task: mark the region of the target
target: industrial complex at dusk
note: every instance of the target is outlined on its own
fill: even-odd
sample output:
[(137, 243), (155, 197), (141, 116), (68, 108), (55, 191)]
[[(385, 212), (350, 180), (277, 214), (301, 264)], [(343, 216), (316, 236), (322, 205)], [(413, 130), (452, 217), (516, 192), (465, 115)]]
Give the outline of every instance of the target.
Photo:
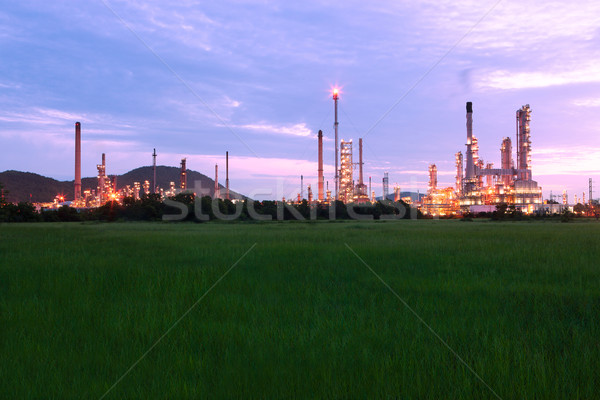
[[(500, 144), (500, 159), (499, 168), (494, 168), (494, 162), (485, 162), (479, 153), (479, 144), (474, 128), (472, 102), (466, 102), (466, 150), (455, 152), (455, 185), (441, 188), (438, 182), (438, 170), (435, 163), (430, 164), (428, 187), (424, 196), (412, 193), (402, 198), (400, 185), (395, 185), (390, 193), (388, 171), (381, 176), (382, 191), (378, 196), (372, 186), (372, 177), (368, 176), (368, 185), (363, 172), (363, 138), (358, 138), (358, 161), (354, 156), (353, 139), (339, 139), (338, 103), (340, 99), (340, 90), (336, 88), (331, 91), (335, 107), (333, 111), (335, 175), (331, 177), (332, 187), (324, 175), (323, 133), (320, 129), (317, 136), (317, 191), (315, 196), (310, 183), (305, 186), (304, 176), (300, 174), (300, 189), (296, 195), (274, 199), (290, 204), (301, 204), (305, 199), (310, 206), (333, 204), (336, 200), (345, 204), (368, 205), (380, 200), (402, 202), (417, 208), (425, 215), (446, 217), (493, 212), (500, 205), (505, 205), (525, 214), (540, 213), (559, 213), (566, 209), (572, 211), (576, 204), (586, 204), (586, 193), (569, 204), (567, 191), (563, 191), (561, 202), (542, 199), (542, 189), (534, 179), (531, 154), (532, 138), (530, 126), (532, 110), (529, 104), (521, 106), (516, 112), (514, 152), (511, 137), (504, 137)], [(152, 177), (129, 185), (119, 186), (116, 175), (107, 174), (106, 154), (101, 153), (101, 163), (97, 164), (97, 188), (82, 190), (81, 175), (81, 145), (82, 127), (81, 122), (75, 122), (75, 160), (74, 199), (66, 199), (58, 193), (53, 203), (38, 204), (38, 208), (52, 209), (65, 205), (80, 209), (99, 207), (110, 201), (122, 202), (126, 197), (137, 201), (142, 196), (151, 194), (158, 195), (160, 199), (170, 198), (180, 193), (194, 193), (195, 188), (187, 182), (187, 158), (181, 158), (179, 182), (171, 181), (168, 187), (160, 187), (156, 181), (157, 155), (155, 148), (152, 154)], [(242, 197), (232, 198), (229, 188), (229, 152), (225, 151), (225, 187), (221, 190), (218, 174), (218, 164), (215, 165), (213, 198), (236, 201)], [(593, 195), (592, 180), (590, 178), (588, 200), (591, 205)]]
[(600, 338), (600, 192), (593, 189), (600, 181), (600, 1), (557, 2), (533, 1), (266, 1), (55, 0), (5, 1), (0, 9), (0, 389), (0, 399), (258, 398), (277, 399), (599, 399)]

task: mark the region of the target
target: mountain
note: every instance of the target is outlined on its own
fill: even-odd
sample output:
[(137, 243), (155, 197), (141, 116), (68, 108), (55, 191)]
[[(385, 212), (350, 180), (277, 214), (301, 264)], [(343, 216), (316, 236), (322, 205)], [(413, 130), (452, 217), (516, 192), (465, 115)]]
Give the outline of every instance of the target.
[(8, 202), (30, 201), (35, 202), (52, 201), (57, 194), (62, 193), (66, 193), (70, 190), (71, 199), (74, 191), (72, 183), (69, 187), (69, 182), (63, 182), (33, 173), (9, 170), (0, 173), (0, 183), (4, 186), (4, 190), (9, 192), (5, 197)]
[[(4, 189), (9, 192), (6, 196), (7, 201), (12, 202), (26, 201), (37, 202), (51, 202), (57, 194), (63, 194), (67, 200), (72, 200), (74, 196), (74, 181), (60, 181), (34, 173), (9, 170), (0, 173), (0, 183), (4, 185)], [(144, 180), (152, 181), (152, 166), (138, 168), (117, 176), (117, 188), (122, 188), (129, 184), (133, 188), (134, 182), (139, 182), (143, 185)], [(196, 171), (187, 170), (187, 182), (190, 189), (204, 188), (207, 195), (214, 196), (214, 180)], [(180, 176), (180, 169), (176, 167), (157, 166), (156, 170), (157, 180), (157, 185), (164, 189), (168, 189), (171, 181), (175, 183), (179, 188)], [(98, 179), (95, 177), (82, 178), (82, 192), (87, 189), (96, 190)], [(245, 196), (230, 190), (230, 198), (242, 198)], [(221, 195), (225, 195), (225, 187), (220, 183)], [(113, 175), (108, 176), (113, 179)]]

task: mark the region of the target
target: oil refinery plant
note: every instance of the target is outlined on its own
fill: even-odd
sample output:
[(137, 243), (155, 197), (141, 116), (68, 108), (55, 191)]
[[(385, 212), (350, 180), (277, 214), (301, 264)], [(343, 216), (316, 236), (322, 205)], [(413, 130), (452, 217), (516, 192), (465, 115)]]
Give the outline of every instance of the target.
[[(484, 162), (479, 155), (479, 144), (473, 130), (473, 102), (466, 102), (466, 150), (464, 156), (461, 151), (455, 153), (456, 174), (453, 186), (438, 187), (438, 169), (434, 163), (429, 166), (429, 180), (427, 193), (423, 198), (402, 197), (398, 184), (393, 187), (393, 200), (417, 206), (424, 215), (441, 216), (463, 215), (467, 213), (493, 212), (499, 204), (504, 204), (524, 213), (532, 213), (543, 209), (552, 212), (561, 212), (564, 207), (569, 207), (567, 193), (563, 191), (562, 204), (557, 208), (558, 201), (549, 206), (542, 201), (542, 189), (533, 178), (532, 171), (530, 123), (532, 111), (528, 103), (516, 111), (516, 139), (515, 146), (516, 160), (513, 156), (513, 143), (510, 137), (505, 137), (500, 144), (500, 168), (495, 168), (492, 162)], [(370, 176), (366, 185), (363, 172), (363, 138), (358, 138), (358, 162), (354, 162), (353, 141), (338, 139), (338, 113), (339, 89), (335, 88), (332, 93), (334, 102), (335, 166), (333, 179), (334, 191), (330, 190), (329, 181), (325, 181), (323, 165), (323, 131), (318, 131), (317, 193), (314, 197), (311, 185), (307, 185), (307, 201), (309, 205), (329, 205), (336, 201), (346, 203), (363, 204), (376, 203), (376, 198)], [(75, 159), (74, 200), (66, 203), (64, 197), (58, 196), (53, 203), (43, 205), (44, 208), (56, 208), (64, 204), (77, 208), (94, 208), (111, 201), (121, 202), (126, 198), (140, 199), (144, 195), (154, 194), (164, 199), (182, 192), (191, 192), (187, 182), (187, 158), (181, 159), (179, 185), (171, 181), (168, 188), (160, 188), (156, 183), (156, 148), (153, 152), (153, 176), (144, 181), (118, 188), (117, 177), (107, 175), (105, 154), (101, 154), (101, 163), (97, 165), (97, 188), (82, 190), (81, 167), (81, 122), (75, 122)], [(213, 197), (237, 201), (229, 196), (229, 151), (225, 155), (225, 187), (221, 188), (218, 182), (218, 164), (215, 168)], [(300, 192), (283, 202), (299, 204), (305, 201), (303, 176), (300, 177)], [(382, 182), (382, 199), (391, 200), (388, 172), (384, 172)], [(589, 201), (592, 195), (592, 184), (590, 180)], [(355, 181), (355, 169), (359, 171)], [(585, 192), (582, 197), (585, 204)]]
[(454, 187), (438, 188), (437, 181), (437, 168), (435, 164), (430, 165), (428, 191), (421, 204), (421, 209), (424, 214), (443, 216), (469, 212), (473, 213), (494, 211), (497, 205), (504, 203), (524, 213), (531, 213), (539, 209), (542, 202), (542, 189), (532, 177), (530, 122), (531, 118), (531, 107), (527, 104), (516, 111), (516, 167), (513, 159), (512, 144), (510, 137), (503, 138), (500, 149), (500, 168), (494, 168), (492, 163), (486, 163), (480, 158), (478, 141), (473, 132), (473, 108), (471, 102), (466, 102), (466, 119), (467, 141), (466, 157), (459, 151), (455, 156), (456, 175)]

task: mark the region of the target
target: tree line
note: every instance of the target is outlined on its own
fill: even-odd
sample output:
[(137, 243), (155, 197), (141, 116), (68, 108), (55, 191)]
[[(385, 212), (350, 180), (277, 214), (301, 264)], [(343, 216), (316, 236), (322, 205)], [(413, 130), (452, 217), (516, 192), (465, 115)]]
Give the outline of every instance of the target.
[(191, 221), (202, 222), (214, 220), (234, 220), (239, 221), (262, 220), (281, 220), (382, 219), (402, 219), (417, 218), (422, 216), (416, 209), (403, 202), (379, 201), (373, 204), (349, 205), (338, 201), (331, 205), (317, 204), (311, 205), (305, 200), (298, 204), (287, 204), (275, 201), (257, 201), (246, 199), (235, 203), (229, 200), (213, 199), (209, 196), (199, 197), (186, 193), (181, 193), (164, 201), (156, 194), (143, 195), (138, 201), (132, 197), (124, 198), (122, 202), (110, 201), (98, 208), (80, 209), (64, 206), (57, 209), (43, 209), (38, 212), (33, 204), (26, 202), (21, 202), (17, 204), (7, 203), (4, 198), (0, 198), (0, 222), (60, 222), (93, 221)]

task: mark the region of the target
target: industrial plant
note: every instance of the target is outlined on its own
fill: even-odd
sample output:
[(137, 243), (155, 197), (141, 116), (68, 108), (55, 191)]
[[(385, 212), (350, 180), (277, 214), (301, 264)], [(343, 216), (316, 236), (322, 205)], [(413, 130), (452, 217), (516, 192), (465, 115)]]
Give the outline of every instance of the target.
[[(503, 138), (500, 144), (500, 159), (499, 168), (494, 168), (494, 162), (484, 162), (479, 153), (479, 144), (473, 128), (473, 102), (466, 102), (466, 151), (455, 153), (454, 162), (456, 170), (453, 186), (441, 187), (438, 183), (438, 169), (436, 164), (430, 164), (428, 172), (428, 187), (425, 197), (418, 194), (402, 197), (400, 187), (396, 184), (390, 194), (389, 173), (383, 172), (381, 200), (401, 202), (417, 207), (424, 215), (439, 216), (450, 216), (494, 212), (499, 205), (505, 205), (526, 214), (541, 211), (559, 212), (570, 206), (566, 190), (562, 195), (562, 203), (551, 200), (544, 203), (542, 196), (542, 189), (533, 178), (532, 168), (530, 123), (532, 111), (528, 103), (516, 111), (515, 126), (515, 151), (513, 155), (513, 142), (510, 137)], [(300, 204), (306, 201), (311, 206), (332, 204), (337, 201), (347, 204), (373, 204), (378, 200), (372, 187), (372, 179), (369, 175), (367, 186), (364, 175), (363, 138), (358, 138), (358, 160), (355, 161), (353, 140), (339, 140), (338, 104), (341, 92), (336, 88), (332, 90), (334, 130), (334, 161), (333, 192), (324, 176), (323, 131), (319, 130), (317, 136), (317, 194), (313, 196), (313, 188), (308, 183), (305, 197), (304, 175), (300, 175), (300, 191), (289, 199), (281, 198), (287, 204)], [(81, 167), (81, 143), (82, 127), (80, 122), (75, 122), (75, 150), (74, 201), (67, 201), (60, 195), (55, 198), (54, 203), (44, 204), (43, 208), (57, 208), (65, 204), (75, 208), (93, 208), (101, 206), (110, 201), (122, 202), (126, 198), (139, 199), (143, 196), (154, 195), (161, 199), (174, 196), (180, 193), (193, 193), (187, 182), (187, 158), (181, 158), (179, 183), (171, 182), (167, 188), (158, 187), (156, 179), (156, 148), (152, 154), (152, 177), (119, 188), (116, 175), (107, 175), (107, 154), (101, 153), (101, 163), (97, 164), (97, 185), (95, 189), (82, 190)], [(218, 199), (238, 201), (231, 198), (229, 184), (229, 152), (225, 151), (225, 187), (219, 185), (219, 166), (215, 163), (213, 198)], [(592, 182), (590, 178), (588, 202), (592, 200)], [(585, 192), (581, 198), (575, 197), (575, 204), (585, 201)]]
[[(317, 136), (318, 142), (318, 169), (317, 173), (318, 185), (317, 199), (313, 198), (310, 184), (308, 187), (308, 204), (330, 204), (335, 201), (340, 201), (344, 203), (349, 203), (362, 204), (370, 202), (375, 202), (375, 193), (371, 191), (371, 177), (369, 177), (369, 188), (364, 182), (363, 165), (363, 139), (359, 137), (358, 148), (358, 162), (353, 162), (353, 144), (352, 140), (339, 140), (338, 133), (339, 124), (338, 117), (338, 111), (339, 89), (333, 89), (334, 111), (334, 125), (335, 145), (334, 149), (335, 171), (334, 179), (335, 193), (332, 194), (328, 187), (329, 183), (327, 180), (326, 186), (327, 188), (324, 194), (325, 182), (323, 172), (323, 133), (320, 129)], [(304, 201), (303, 186), (304, 188), (303, 176), (301, 176), (301, 189), (297, 196), (296, 204)], [(354, 170), (358, 165), (358, 180), (354, 180)], [(368, 197), (371, 192), (371, 198)]]
[(454, 187), (439, 188), (437, 182), (437, 167), (432, 163), (429, 168), (429, 182), (427, 194), (421, 202), (422, 213), (434, 215), (450, 215), (467, 212), (493, 212), (498, 204), (507, 204), (524, 213), (532, 213), (538, 210), (542, 204), (542, 189), (532, 178), (531, 144), (530, 125), (532, 111), (528, 103), (516, 111), (516, 167), (513, 157), (511, 138), (507, 137), (502, 140), (500, 150), (500, 168), (495, 168), (492, 162), (485, 163), (480, 157), (478, 140), (473, 132), (473, 106), (471, 102), (466, 102), (466, 124), (467, 138), (465, 159), (460, 151), (455, 154), (456, 177)]
[[(82, 192), (81, 168), (81, 122), (75, 122), (75, 164), (74, 197), (73, 201), (69, 201), (61, 195), (57, 195), (53, 203), (42, 204), (42, 208), (57, 208), (63, 205), (68, 205), (75, 208), (95, 208), (103, 205), (110, 201), (122, 202), (124, 198), (132, 198), (137, 201), (144, 195), (157, 194), (161, 199), (174, 196), (179, 193), (193, 192), (188, 188), (187, 175), (187, 159), (182, 157), (180, 165), (180, 178), (178, 187), (175, 182), (170, 182), (168, 188), (162, 188), (156, 184), (156, 162), (157, 156), (156, 149), (153, 149), (152, 158), (152, 177), (142, 182), (134, 182), (133, 186), (129, 185), (119, 188), (117, 184), (117, 175), (107, 175), (106, 153), (101, 153), (101, 163), (96, 165), (97, 173), (97, 184), (96, 189), (87, 189)], [(218, 165), (215, 165), (215, 180), (214, 198), (230, 199), (229, 182), (229, 152), (227, 151), (225, 156), (226, 170), (226, 190), (224, 196), (221, 196), (218, 180)]]

